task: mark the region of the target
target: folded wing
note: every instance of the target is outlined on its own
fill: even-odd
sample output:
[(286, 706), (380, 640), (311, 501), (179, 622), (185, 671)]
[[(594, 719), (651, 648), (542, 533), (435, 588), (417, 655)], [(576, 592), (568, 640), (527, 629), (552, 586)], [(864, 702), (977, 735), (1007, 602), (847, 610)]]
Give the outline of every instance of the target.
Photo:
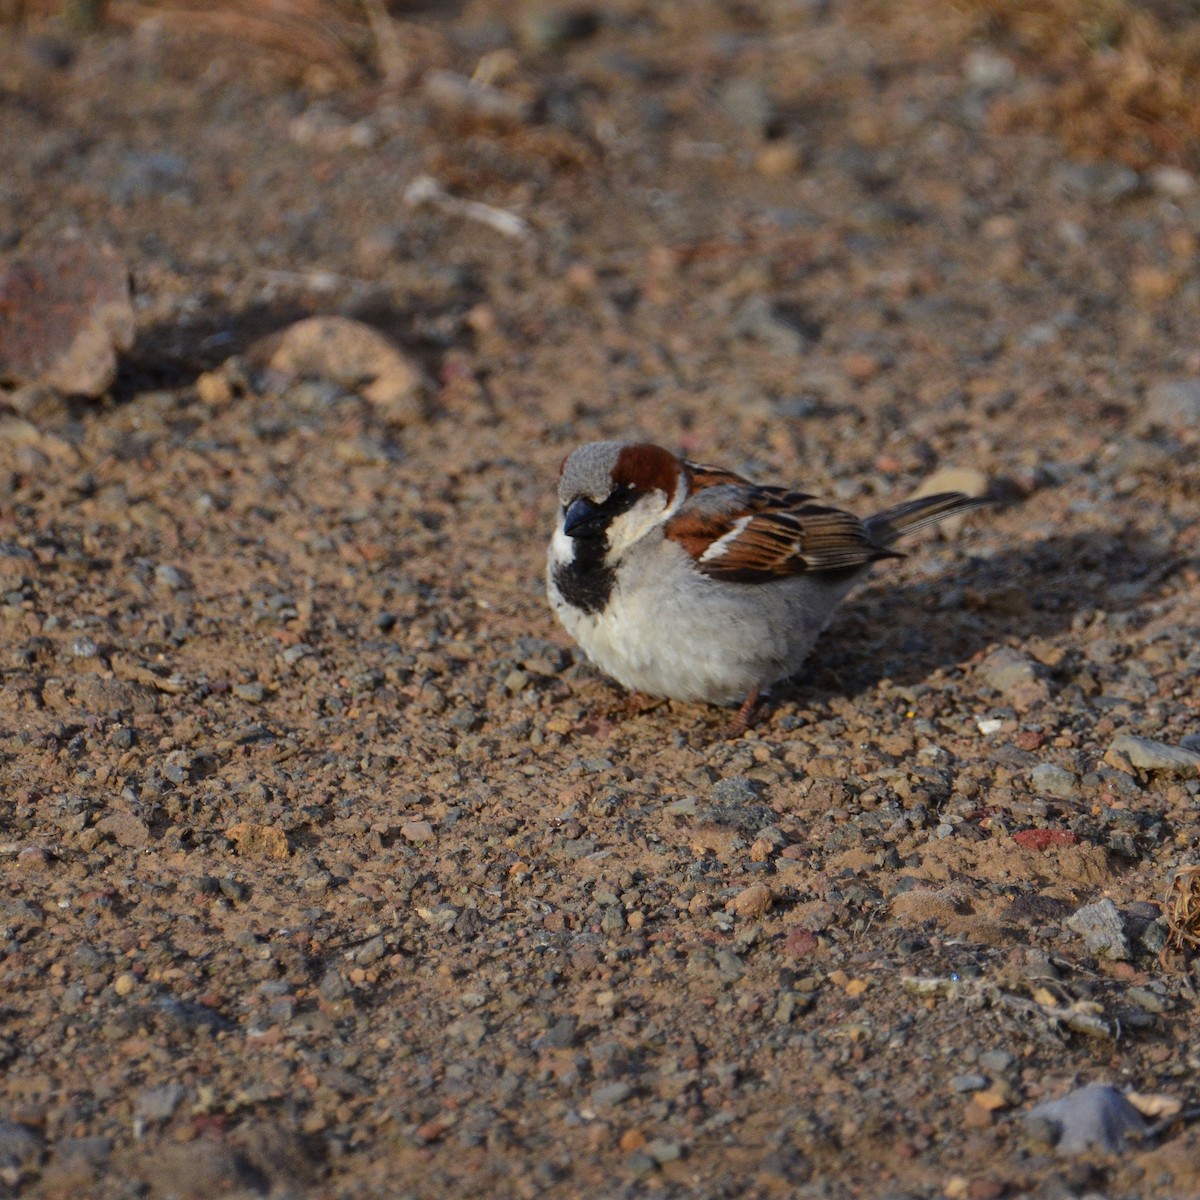
[(818, 503), (806, 494), (778, 488), (755, 487), (743, 481), (727, 481), (698, 489), (668, 522), (664, 533), (691, 554), (701, 571), (712, 578), (735, 582), (764, 582), (808, 572), (853, 570), (894, 553), (875, 543), (862, 522), (852, 514)]

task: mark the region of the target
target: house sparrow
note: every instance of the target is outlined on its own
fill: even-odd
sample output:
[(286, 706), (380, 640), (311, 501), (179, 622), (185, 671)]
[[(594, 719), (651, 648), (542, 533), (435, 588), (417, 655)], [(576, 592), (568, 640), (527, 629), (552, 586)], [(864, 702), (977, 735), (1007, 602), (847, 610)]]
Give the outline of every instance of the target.
[(734, 724), (745, 728), (761, 690), (796, 673), (846, 593), (876, 560), (902, 556), (890, 546), (902, 535), (987, 502), (951, 492), (912, 499), (863, 520), (789, 489), (757, 485), (728, 470), (686, 462), (655, 444), (605, 441), (583, 445), (566, 459), (560, 471), (558, 519), (548, 552), (547, 593), (553, 610), (593, 663), (628, 689), (683, 701), (743, 705)]

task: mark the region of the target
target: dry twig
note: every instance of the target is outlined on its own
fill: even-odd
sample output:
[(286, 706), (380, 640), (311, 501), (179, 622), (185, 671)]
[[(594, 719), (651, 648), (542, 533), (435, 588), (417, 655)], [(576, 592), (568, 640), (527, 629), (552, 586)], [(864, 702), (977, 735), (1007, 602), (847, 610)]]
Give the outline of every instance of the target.
[(1178, 868), (1174, 873), (1171, 890), (1165, 904), (1168, 929), (1166, 942), (1160, 953), (1160, 962), (1165, 964), (1167, 956), (1172, 952), (1182, 954), (1200, 949), (1200, 864)]

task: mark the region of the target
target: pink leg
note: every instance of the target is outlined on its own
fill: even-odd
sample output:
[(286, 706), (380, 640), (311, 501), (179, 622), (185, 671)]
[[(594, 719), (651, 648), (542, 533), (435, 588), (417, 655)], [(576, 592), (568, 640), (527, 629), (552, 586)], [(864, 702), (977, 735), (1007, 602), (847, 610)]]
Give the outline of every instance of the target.
[(730, 738), (737, 738), (742, 736), (751, 726), (760, 694), (759, 689), (755, 688), (749, 694), (726, 728), (726, 735)]

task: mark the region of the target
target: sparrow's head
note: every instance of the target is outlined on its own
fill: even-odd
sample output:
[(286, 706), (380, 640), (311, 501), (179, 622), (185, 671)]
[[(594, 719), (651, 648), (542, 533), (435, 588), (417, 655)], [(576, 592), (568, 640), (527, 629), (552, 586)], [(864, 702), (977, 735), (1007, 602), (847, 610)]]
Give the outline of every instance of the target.
[(654, 444), (607, 441), (587, 444), (572, 452), (561, 468), (558, 491), (560, 507), (556, 538), (564, 537), (575, 544), (574, 559), (586, 557), (594, 561), (615, 562), (625, 550), (663, 522), (682, 500), (686, 487), (683, 464), (670, 452)]

